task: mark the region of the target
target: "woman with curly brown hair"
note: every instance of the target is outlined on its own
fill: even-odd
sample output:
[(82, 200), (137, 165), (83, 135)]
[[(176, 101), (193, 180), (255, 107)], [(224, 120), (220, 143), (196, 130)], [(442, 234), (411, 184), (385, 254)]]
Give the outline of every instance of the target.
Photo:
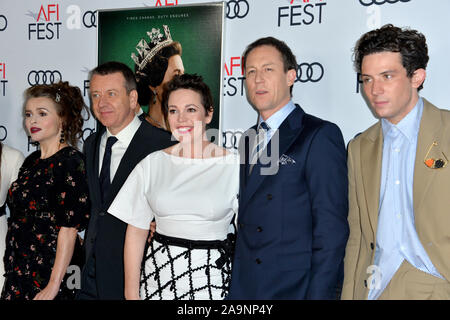
[(72, 272), (80, 271), (81, 248), (77, 233), (85, 228), (89, 217), (88, 189), (83, 154), (76, 149), (78, 141), (82, 133), (83, 120), (82, 113), (86, 107), (79, 88), (71, 86), (66, 81), (50, 85), (39, 85), (28, 88), (25, 92), (25, 101), (23, 110), (25, 127), (32, 140), (40, 145), (40, 150), (34, 152), (27, 157), (19, 171), (18, 178), (10, 187), (7, 199), (11, 214), (9, 219), (4, 261), (6, 278), (2, 293), (2, 299), (48, 300), (55, 299), (73, 299), (75, 292), (75, 285), (69, 279), (65, 279), (67, 269), (70, 264)]

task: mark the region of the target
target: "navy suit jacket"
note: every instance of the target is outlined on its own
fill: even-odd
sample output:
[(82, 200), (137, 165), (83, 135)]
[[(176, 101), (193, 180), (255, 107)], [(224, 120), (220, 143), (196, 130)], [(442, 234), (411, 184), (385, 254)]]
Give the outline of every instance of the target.
[[(340, 129), (334, 124), (309, 115), (296, 104), (296, 109), (285, 119), (277, 132), (279, 140), (279, 152), (278, 171), (271, 175), (262, 175), (260, 170), (264, 166), (260, 163), (255, 164), (250, 175), (248, 161), (252, 143), (251, 135), (247, 139), (245, 133), (240, 143), (241, 160), (238, 228), (234, 261), (230, 291), (227, 299), (336, 299), (338, 286), (343, 277), (343, 258), (349, 231), (347, 220), (348, 208), (348, 186), (345, 144)], [(273, 136), (266, 149), (275, 148), (277, 137)]]
[(91, 204), (91, 215), (88, 227), (86, 231), (84, 245), (86, 261), (82, 274), (81, 289), (78, 295), (77, 299), (124, 299), (124, 266), (123, 255), (125, 236), (127, 227), (126, 223), (109, 214), (107, 210), (136, 164), (152, 152), (169, 147), (177, 142), (171, 140), (171, 134), (166, 131), (152, 126), (147, 121), (143, 121), (131, 141), (121, 160), (104, 203), (102, 205), (99, 177), (99, 151), (101, 138), (106, 129), (102, 127), (98, 132), (88, 137), (84, 146), (86, 157), (86, 164)]

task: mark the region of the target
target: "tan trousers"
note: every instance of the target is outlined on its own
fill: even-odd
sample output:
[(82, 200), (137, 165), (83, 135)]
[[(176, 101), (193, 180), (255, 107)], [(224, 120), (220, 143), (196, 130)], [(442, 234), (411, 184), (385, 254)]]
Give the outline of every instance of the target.
[(379, 298), (379, 300), (433, 300), (450, 299), (450, 284), (447, 280), (441, 279), (426, 273), (414, 267), (408, 262), (405, 259)]

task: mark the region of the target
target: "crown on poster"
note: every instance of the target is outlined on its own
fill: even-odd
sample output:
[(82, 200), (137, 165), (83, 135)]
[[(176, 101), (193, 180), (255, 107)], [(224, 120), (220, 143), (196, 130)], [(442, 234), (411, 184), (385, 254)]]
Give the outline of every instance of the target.
[(164, 34), (162, 34), (160, 29), (152, 28), (152, 30), (146, 32), (150, 40), (149, 43), (143, 39), (140, 40), (136, 46), (136, 49), (139, 54), (139, 57), (133, 52), (131, 55), (131, 57), (141, 71), (149, 61), (151, 61), (158, 51), (167, 46), (170, 45), (173, 41), (171, 36), (169, 27), (163, 24)]

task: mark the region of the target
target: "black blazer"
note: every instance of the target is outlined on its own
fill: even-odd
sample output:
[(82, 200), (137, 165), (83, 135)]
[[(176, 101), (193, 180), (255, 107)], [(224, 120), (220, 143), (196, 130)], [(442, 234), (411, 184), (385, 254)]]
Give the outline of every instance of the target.
[[(106, 129), (102, 127), (98, 132), (89, 136), (85, 143), (86, 165), (90, 197), (92, 205), (90, 222), (86, 231), (84, 244), (86, 259), (86, 263), (82, 273), (81, 290), (81, 298), (88, 297), (95, 299), (124, 299), (124, 274), (123, 251), (127, 224), (107, 213), (107, 210), (134, 167), (144, 158), (152, 152), (166, 148), (176, 143), (176, 141), (172, 141), (170, 133), (152, 126), (147, 121), (143, 121), (133, 137), (120, 163), (109, 190), (109, 193), (102, 206), (99, 178), (99, 150), (101, 138)], [(95, 267), (95, 273), (91, 268)]]

